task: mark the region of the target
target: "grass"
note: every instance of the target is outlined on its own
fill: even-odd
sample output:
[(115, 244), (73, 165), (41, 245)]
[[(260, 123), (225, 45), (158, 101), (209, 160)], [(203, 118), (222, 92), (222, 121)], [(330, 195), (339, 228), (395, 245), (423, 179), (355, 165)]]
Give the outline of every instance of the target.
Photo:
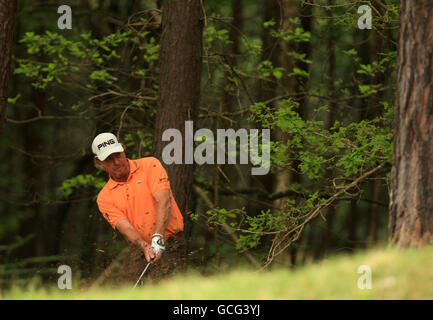
[[(353, 255), (341, 255), (328, 258), (319, 263), (310, 264), (295, 270), (281, 269), (270, 271), (257, 272), (244, 270), (237, 270), (217, 275), (206, 277), (196, 274), (192, 274), (165, 280), (153, 285), (144, 285), (133, 290), (131, 285), (127, 287), (115, 289), (107, 287), (92, 289), (81, 289), (74, 282), (72, 290), (59, 290), (56, 283), (52, 288), (41, 289), (34, 285), (29, 285), (26, 289), (15, 287), (1, 294), (0, 299), (78, 299), (82, 300), (103, 299), (140, 299), (153, 300), (166, 299), (231, 300), (236, 299), (245, 300), (252, 299), (257, 300), (266, 299), (277, 300), (300, 299), (433, 299), (433, 245), (420, 249), (412, 249), (398, 250), (394, 248), (379, 248), (364, 252), (360, 252)], [(371, 268), (372, 289), (358, 289), (358, 279), (366, 273), (358, 274), (358, 267), (365, 264)]]

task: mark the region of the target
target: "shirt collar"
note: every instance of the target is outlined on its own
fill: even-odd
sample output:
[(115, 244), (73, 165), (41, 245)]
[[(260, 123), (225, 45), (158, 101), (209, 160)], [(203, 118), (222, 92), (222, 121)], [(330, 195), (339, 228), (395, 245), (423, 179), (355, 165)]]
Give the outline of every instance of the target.
[(110, 178), (107, 184), (110, 189), (110, 190), (115, 188), (116, 186), (128, 183), (132, 176), (135, 171), (138, 170), (139, 166), (138, 161), (127, 159), (129, 163), (130, 168), (130, 172), (128, 178), (126, 182), (118, 182), (114, 180), (110, 177)]

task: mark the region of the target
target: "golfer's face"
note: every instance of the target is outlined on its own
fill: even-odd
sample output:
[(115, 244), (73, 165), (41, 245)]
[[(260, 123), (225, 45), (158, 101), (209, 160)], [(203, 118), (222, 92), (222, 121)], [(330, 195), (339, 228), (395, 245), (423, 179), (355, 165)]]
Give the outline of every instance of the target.
[(129, 174), (129, 168), (127, 159), (124, 152), (120, 152), (116, 153), (113, 153), (102, 162), (103, 165), (103, 169), (112, 177), (117, 180), (124, 179), (122, 178), (127, 178)]

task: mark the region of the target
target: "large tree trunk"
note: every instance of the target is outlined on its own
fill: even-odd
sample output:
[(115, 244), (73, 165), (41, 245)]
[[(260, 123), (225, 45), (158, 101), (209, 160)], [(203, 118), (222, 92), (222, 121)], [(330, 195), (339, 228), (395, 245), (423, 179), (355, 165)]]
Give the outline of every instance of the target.
[[(197, 118), (200, 93), (202, 46), (203, 13), (200, 1), (196, 0), (164, 0), (163, 5), (162, 32), (160, 59), (160, 87), (154, 141), (154, 155), (161, 159), (162, 151), (167, 142), (162, 142), (162, 135), (165, 130), (171, 128), (178, 129), (185, 139), (185, 121), (191, 120), (195, 122)], [(173, 194), (181, 212), (185, 215), (188, 209), (188, 199), (192, 190), (193, 164), (178, 164), (168, 165), (163, 164), (167, 170)], [(182, 150), (185, 151), (184, 144)]]
[(16, 6), (17, 4), (16, 0), (0, 0), (0, 134), (4, 128), (5, 122), (9, 80), (10, 80), (10, 69), (13, 44), (13, 38), (15, 19)]
[(389, 224), (390, 236), (393, 242), (400, 246), (418, 245), (433, 240), (433, 110), (432, 104), (433, 97), (433, 2), (428, 0), (401, 1), (400, 36), (398, 54), (396, 111), (392, 179), (390, 202), (390, 219)]

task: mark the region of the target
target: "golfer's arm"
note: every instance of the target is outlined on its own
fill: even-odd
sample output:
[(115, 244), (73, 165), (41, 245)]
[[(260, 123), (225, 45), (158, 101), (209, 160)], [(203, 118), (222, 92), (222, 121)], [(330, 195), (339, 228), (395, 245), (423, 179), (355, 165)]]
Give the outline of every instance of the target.
[(128, 220), (121, 220), (116, 224), (116, 229), (123, 235), (125, 239), (133, 245), (139, 247), (143, 247), (148, 245), (142, 238), (141, 236), (136, 230), (129, 222)]
[(164, 235), (168, 225), (171, 215), (171, 210), (172, 206), (171, 202), (170, 189), (164, 189), (159, 192), (155, 195), (155, 199), (157, 203), (157, 216), (156, 221), (155, 232)]

